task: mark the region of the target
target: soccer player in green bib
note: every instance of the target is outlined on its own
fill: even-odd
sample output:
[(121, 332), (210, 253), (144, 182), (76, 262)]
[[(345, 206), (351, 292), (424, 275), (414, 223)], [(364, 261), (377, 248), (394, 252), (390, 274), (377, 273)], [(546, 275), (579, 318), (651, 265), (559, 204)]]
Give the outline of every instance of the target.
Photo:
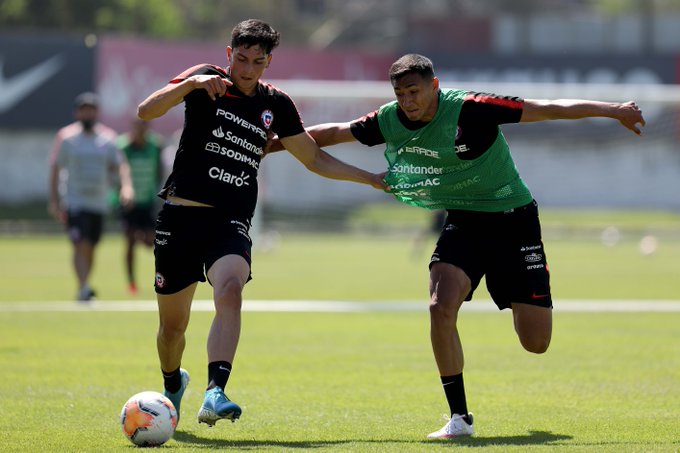
[[(389, 76), (397, 99), (352, 122), (320, 124), (307, 129), (320, 146), (357, 141), (369, 146), (384, 144), (388, 169), (385, 179), (391, 193), (401, 202), (430, 209), (446, 209), (447, 217), (430, 262), (430, 296), (431, 342), (451, 416), (445, 426), (430, 434), (428, 438), (444, 439), (473, 435), (473, 415), (468, 411), (463, 380), (463, 350), (457, 327), (457, 317), (464, 300), (469, 300), (484, 275), (488, 289), (498, 309), (512, 309), (515, 330), (523, 347), (530, 352), (541, 354), (549, 348), (552, 330), (552, 303), (547, 262), (542, 240), (537, 205), (530, 191), (520, 177), (500, 128), (500, 124), (594, 117), (610, 117), (638, 135), (645, 121), (635, 102), (611, 103), (574, 99), (538, 100), (440, 88), (431, 60), (418, 54), (408, 54), (398, 59), (390, 68)], [(272, 152), (281, 146), (275, 141)]]
[(132, 181), (135, 192), (135, 198), (130, 205), (122, 206), (120, 211), (126, 242), (125, 263), (128, 280), (128, 292), (134, 296), (137, 292), (134, 251), (136, 243), (141, 243), (148, 247), (153, 246), (155, 219), (158, 209), (157, 194), (161, 184), (161, 151), (163, 146), (162, 139), (155, 133), (149, 130), (149, 123), (134, 117), (129, 132), (118, 137), (118, 146), (125, 154), (129, 163)]

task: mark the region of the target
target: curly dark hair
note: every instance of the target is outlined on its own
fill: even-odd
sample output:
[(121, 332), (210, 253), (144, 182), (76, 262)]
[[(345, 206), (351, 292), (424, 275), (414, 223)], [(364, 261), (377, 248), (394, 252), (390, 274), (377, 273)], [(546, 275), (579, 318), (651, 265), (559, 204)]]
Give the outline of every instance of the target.
[(272, 28), (268, 23), (257, 19), (248, 19), (237, 24), (232, 31), (231, 47), (235, 49), (240, 46), (251, 47), (249, 46), (258, 45), (268, 54), (279, 44), (280, 37), (280, 33)]
[(391, 66), (389, 72), (389, 79), (393, 82), (408, 74), (415, 73), (420, 75), (424, 78), (430, 78), (434, 77), (434, 70), (432, 61), (427, 57), (417, 54), (406, 54), (394, 62)]

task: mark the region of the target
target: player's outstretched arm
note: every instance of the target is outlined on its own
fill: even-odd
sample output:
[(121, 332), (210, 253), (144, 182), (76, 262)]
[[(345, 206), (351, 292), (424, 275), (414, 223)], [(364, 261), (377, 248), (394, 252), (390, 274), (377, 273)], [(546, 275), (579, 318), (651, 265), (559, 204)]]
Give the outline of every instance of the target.
[(641, 128), (646, 124), (639, 107), (632, 101), (623, 103), (592, 101), (591, 100), (569, 99), (545, 100), (525, 99), (521, 122), (531, 122), (562, 119), (578, 119), (590, 117), (608, 117), (618, 120), (623, 126), (637, 134), (641, 135)]
[[(356, 139), (351, 132), (350, 123), (328, 123), (320, 124), (306, 128), (306, 130), (319, 147), (326, 147), (341, 143), (356, 141)], [(286, 149), (277, 136), (271, 139), (267, 148), (267, 154), (279, 151)]]
[(307, 131), (318, 145), (320, 147), (325, 147), (347, 142), (357, 141), (351, 131), (351, 123), (346, 122), (344, 123), (328, 123), (320, 124), (306, 128)]
[(226, 92), (227, 86), (232, 85), (232, 82), (217, 75), (196, 75), (187, 78), (177, 83), (169, 83), (164, 87), (156, 91), (139, 104), (137, 114), (139, 118), (148, 121), (162, 116), (173, 107), (181, 102), (187, 94), (196, 89), (204, 89), (213, 100), (222, 95)]
[(296, 135), (280, 139), (282, 146), (286, 149), (308, 169), (322, 176), (332, 179), (351, 181), (370, 185), (375, 188), (383, 190), (387, 187), (383, 179), (384, 173), (375, 174), (348, 164), (337, 159), (319, 148), (317, 144), (309, 133), (306, 131)]

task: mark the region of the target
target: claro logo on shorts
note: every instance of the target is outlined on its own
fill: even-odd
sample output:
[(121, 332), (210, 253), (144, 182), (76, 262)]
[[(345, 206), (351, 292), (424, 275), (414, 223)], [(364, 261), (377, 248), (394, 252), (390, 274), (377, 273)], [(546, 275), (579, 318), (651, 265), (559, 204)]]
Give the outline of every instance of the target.
[(240, 175), (234, 175), (224, 170), (217, 167), (212, 167), (209, 171), (210, 178), (219, 180), (219, 181), (223, 182), (240, 187), (249, 185), (248, 179), (250, 178), (250, 175), (246, 175), (243, 171)]

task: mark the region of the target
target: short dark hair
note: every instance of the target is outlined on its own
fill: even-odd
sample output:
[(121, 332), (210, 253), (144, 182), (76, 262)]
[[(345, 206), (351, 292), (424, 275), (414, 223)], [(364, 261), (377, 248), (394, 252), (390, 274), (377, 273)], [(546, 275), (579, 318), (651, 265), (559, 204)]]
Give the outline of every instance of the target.
[(268, 55), (279, 43), (280, 37), (280, 33), (272, 28), (268, 23), (257, 19), (249, 19), (239, 23), (233, 28), (232, 33), (231, 47), (234, 49), (242, 45), (248, 47), (258, 44)]
[(408, 74), (415, 73), (420, 75), (424, 78), (434, 78), (434, 70), (432, 61), (427, 57), (417, 54), (406, 54), (394, 62), (391, 66), (389, 72), (390, 81), (393, 82)]

